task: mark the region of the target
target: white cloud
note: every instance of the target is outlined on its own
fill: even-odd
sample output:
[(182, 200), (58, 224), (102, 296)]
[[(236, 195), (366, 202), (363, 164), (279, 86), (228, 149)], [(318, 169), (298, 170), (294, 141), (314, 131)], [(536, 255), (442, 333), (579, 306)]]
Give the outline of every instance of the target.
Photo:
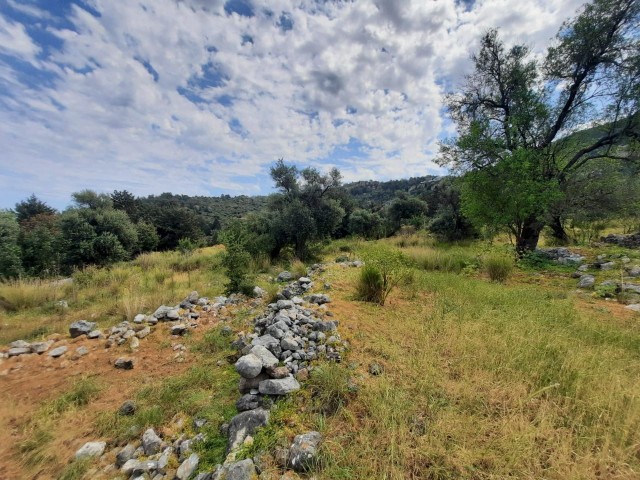
[[(138, 194), (163, 192), (203, 194), (221, 190), (255, 193), (258, 187), (238, 178), (263, 175), (276, 158), (324, 167), (338, 164), (347, 179), (399, 177), (441, 171), (432, 163), (438, 136), (450, 128), (441, 116), (443, 85), (455, 85), (469, 68), (468, 56), (484, 29), (498, 25), (508, 41), (524, 41), (540, 52), (560, 25), (582, 2), (575, 0), (540, 0), (522, 3), (515, 0), (480, 0), (468, 11), (454, 1), (389, 0), (318, 3), (312, 0), (253, 0), (255, 16), (225, 15), (223, 0), (161, 0), (134, 2), (123, 0), (91, 0), (99, 17), (73, 4), (68, 19), (74, 29), (52, 22), (45, 29), (63, 44), (38, 61), (42, 48), (29, 35), (24, 25), (0, 16), (0, 53), (31, 63), (53, 79), (36, 87), (25, 83), (16, 68), (0, 60), (0, 80), (10, 94), (0, 98), (0, 145), (3, 149), (1, 181), (21, 176), (24, 191), (66, 199), (71, 191), (89, 187), (106, 190), (128, 188)], [(363, 146), (359, 152), (337, 159), (333, 151), (354, 141)], [(283, 13), (294, 24), (287, 32), (277, 26)]]

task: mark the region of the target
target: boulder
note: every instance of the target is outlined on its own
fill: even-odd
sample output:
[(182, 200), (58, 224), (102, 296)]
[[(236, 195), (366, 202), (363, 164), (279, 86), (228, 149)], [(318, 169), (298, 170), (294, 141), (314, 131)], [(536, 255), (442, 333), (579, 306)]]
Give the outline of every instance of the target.
[(295, 304), (290, 300), (278, 300), (276, 304), (276, 309), (278, 310), (291, 309), (295, 307)]
[(286, 271), (283, 271), (278, 274), (277, 279), (278, 282), (288, 282), (292, 280), (293, 276), (290, 272)]
[(128, 444), (116, 454), (116, 459), (115, 463), (118, 468), (122, 467), (126, 463), (133, 458), (135, 454), (136, 448), (134, 444)]
[(69, 333), (72, 338), (75, 338), (83, 335), (87, 335), (96, 328), (96, 322), (89, 322), (85, 320), (81, 320), (71, 324), (69, 328)]
[(268, 395), (285, 395), (296, 391), (300, 389), (300, 385), (296, 379), (292, 376), (290, 376), (280, 379), (270, 379), (260, 382), (258, 389), (261, 394)]
[(172, 307), (167, 307), (169, 306), (161, 305), (152, 315), (153, 317), (159, 320), (164, 320), (167, 316), (168, 312), (172, 310)]
[(595, 277), (592, 275), (582, 275), (580, 278), (578, 285), (578, 288), (585, 289), (592, 288), (595, 284)]
[(101, 337), (102, 336), (102, 332), (99, 330), (93, 330), (87, 334), (87, 337), (90, 339), (97, 339)]
[(193, 291), (187, 296), (186, 300), (190, 303), (193, 304), (197, 304), (200, 297), (197, 291)]
[(261, 408), (243, 412), (233, 417), (229, 423), (228, 432), (228, 453), (242, 445), (247, 436), (254, 434), (258, 427), (266, 426), (269, 420), (269, 411)]
[(251, 459), (246, 459), (238, 462), (225, 464), (217, 468), (212, 477), (212, 480), (253, 480), (257, 478), (255, 466)]
[(155, 429), (149, 428), (144, 433), (142, 437), (142, 447), (145, 455), (149, 456), (158, 453), (161, 449), (162, 443), (162, 439), (156, 434)]
[(280, 345), (283, 351), (289, 350), (292, 351), (296, 351), (300, 349), (300, 346), (296, 340), (291, 337), (285, 337), (281, 340)]
[(301, 285), (309, 284), (313, 282), (312, 281), (310, 278), (306, 277), (301, 277), (298, 279), (298, 283)]
[(170, 309), (166, 314), (166, 319), (173, 321), (178, 320), (180, 319), (179, 310), (177, 309)]
[(277, 358), (264, 346), (260, 345), (256, 345), (252, 347), (250, 353), (259, 358), (263, 367), (267, 369), (273, 368), (277, 366), (279, 362)]
[(630, 277), (640, 277), (640, 266), (634, 266), (629, 269), (628, 272), (627, 272)]
[(317, 462), (318, 447), (322, 439), (321, 434), (315, 430), (304, 434), (297, 435), (294, 439), (288, 454), (287, 463), (290, 468), (297, 472), (303, 472), (312, 470), (315, 466)]
[(241, 357), (235, 364), (235, 368), (238, 373), (243, 377), (249, 379), (257, 377), (261, 372), (263, 367), (261, 359), (255, 355), (250, 353)]
[(190, 478), (196, 470), (198, 466), (199, 462), (199, 456), (195, 453), (193, 453), (181, 464), (176, 473), (176, 478), (180, 480), (186, 480)]
[(93, 442), (88, 442), (83, 445), (80, 449), (76, 451), (75, 456), (76, 459), (80, 459), (94, 457), (99, 457), (103, 454), (106, 447), (106, 442), (100, 441)]

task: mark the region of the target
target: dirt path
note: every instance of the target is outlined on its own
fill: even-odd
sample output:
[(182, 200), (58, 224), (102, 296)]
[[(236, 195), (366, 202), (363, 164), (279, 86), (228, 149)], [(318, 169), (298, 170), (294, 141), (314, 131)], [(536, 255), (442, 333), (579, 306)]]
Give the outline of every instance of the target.
[[(171, 344), (181, 343), (180, 339), (170, 336), (170, 325), (161, 323), (156, 326), (151, 334), (141, 340), (137, 351), (133, 354), (126, 345), (105, 349), (105, 340), (90, 340), (85, 337), (71, 340), (61, 338), (54, 346), (66, 345), (70, 348), (62, 358), (54, 359), (47, 354), (23, 356), (0, 360), (0, 479), (43, 479), (54, 478), (54, 473), (73, 456), (74, 452), (87, 441), (99, 440), (94, 432), (96, 415), (101, 412), (114, 412), (144, 384), (182, 373), (195, 362), (194, 357), (187, 352), (183, 361), (177, 361)], [(73, 386), (73, 382), (85, 376), (94, 377), (101, 387), (100, 396), (74, 414), (65, 416), (65, 424), (53, 424), (53, 439), (45, 452), (58, 462), (46, 462), (34, 469), (25, 466), (17, 446), (24, 439), (22, 432), (24, 426), (44, 402), (54, 399)], [(193, 330), (191, 338), (196, 339), (220, 322), (214, 313), (203, 313), (199, 321), (199, 327)], [(113, 363), (120, 356), (135, 358), (136, 364), (133, 370), (121, 370), (114, 368)], [(89, 350), (88, 354), (73, 360), (73, 355), (77, 348), (83, 346)]]

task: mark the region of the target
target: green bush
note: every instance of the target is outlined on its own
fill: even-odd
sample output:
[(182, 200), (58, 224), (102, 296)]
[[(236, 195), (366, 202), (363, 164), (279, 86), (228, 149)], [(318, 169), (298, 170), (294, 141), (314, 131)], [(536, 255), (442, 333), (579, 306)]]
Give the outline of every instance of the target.
[(513, 271), (514, 264), (512, 259), (506, 256), (498, 255), (489, 255), (483, 259), (483, 266), (484, 270), (492, 281), (505, 282)]
[(361, 270), (360, 276), (357, 285), (357, 291), (356, 296), (359, 300), (376, 303), (383, 303), (382, 298), (384, 294), (384, 285), (382, 275), (376, 267), (372, 265), (365, 265)]

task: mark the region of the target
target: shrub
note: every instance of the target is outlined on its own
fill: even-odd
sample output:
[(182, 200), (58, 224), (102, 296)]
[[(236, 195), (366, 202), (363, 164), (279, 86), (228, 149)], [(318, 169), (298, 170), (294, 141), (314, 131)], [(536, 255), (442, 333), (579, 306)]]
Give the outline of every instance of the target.
[(513, 260), (507, 256), (499, 255), (489, 255), (483, 259), (483, 265), (484, 269), (492, 281), (505, 282), (512, 272), (513, 270)]
[(401, 283), (406, 276), (407, 272), (407, 261), (403, 254), (399, 251), (385, 246), (375, 245), (362, 249), (361, 255), (365, 262), (357, 288), (358, 294), (363, 293), (363, 296), (359, 298), (365, 301), (374, 302), (384, 305), (389, 294), (397, 285)]
[(384, 289), (382, 274), (380, 272), (375, 266), (366, 264), (361, 270), (359, 280), (358, 280), (356, 297), (360, 300), (370, 302), (381, 303)]
[(225, 286), (227, 294), (239, 292), (251, 296), (253, 288), (252, 281), (250, 274), (251, 257), (248, 252), (244, 250), (240, 244), (236, 242), (230, 241), (226, 246), (226, 250), (222, 260), (222, 265), (226, 270), (229, 281)]

